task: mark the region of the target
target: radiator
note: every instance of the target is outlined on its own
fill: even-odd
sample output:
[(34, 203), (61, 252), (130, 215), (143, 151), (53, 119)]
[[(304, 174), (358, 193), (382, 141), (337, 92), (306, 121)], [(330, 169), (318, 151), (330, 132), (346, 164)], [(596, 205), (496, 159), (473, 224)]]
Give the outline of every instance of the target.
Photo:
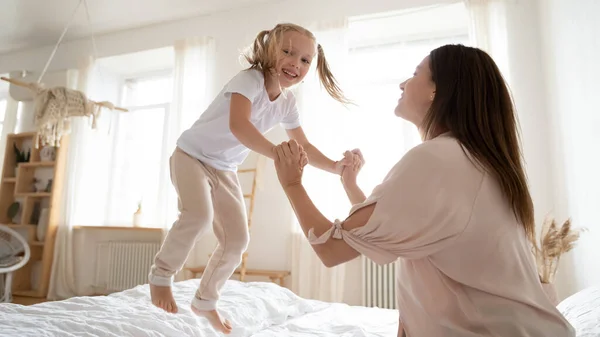
[(107, 242), (99, 242), (96, 246), (97, 260), (95, 278), (95, 288), (97, 293), (102, 294), (106, 294), (130, 289), (136, 286), (147, 283), (149, 270), (153, 262), (154, 257), (160, 248), (160, 242), (120, 241), (111, 241)]
[(379, 265), (362, 255), (362, 273), (363, 277), (362, 298), (362, 305), (368, 307), (375, 307), (391, 309), (396, 309), (396, 264), (392, 263), (385, 265)]

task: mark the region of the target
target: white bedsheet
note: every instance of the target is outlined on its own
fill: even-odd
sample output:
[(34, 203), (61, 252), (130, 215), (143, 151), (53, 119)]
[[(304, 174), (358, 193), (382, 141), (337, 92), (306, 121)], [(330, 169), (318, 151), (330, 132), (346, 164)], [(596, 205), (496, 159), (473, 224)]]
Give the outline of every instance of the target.
[(272, 326), (253, 335), (252, 337), (280, 337), (284, 336), (303, 337), (331, 337), (335, 336), (354, 337), (396, 337), (397, 333), (398, 319), (398, 312), (394, 310), (374, 308), (356, 307), (343, 304), (328, 304), (327, 307), (321, 310), (307, 313), (299, 317), (291, 318), (286, 322), (280, 325)]
[[(147, 285), (108, 296), (72, 298), (64, 301), (48, 302), (30, 306), (11, 304), (0, 304), (0, 336), (30, 337), (59, 336), (83, 336), (134, 337), (200, 336), (204, 337), (223, 336), (215, 331), (204, 318), (198, 318), (191, 312), (189, 305), (199, 280), (190, 280), (174, 284), (174, 292), (179, 308), (179, 314), (169, 314), (151, 304)], [(220, 307), (234, 325), (231, 337), (247, 337), (288, 336), (292, 337), (309, 336), (329, 337), (334, 336), (396, 336), (398, 311), (370, 308), (366, 308), (301, 299), (290, 291), (273, 283), (228, 281), (222, 292)]]
[(557, 307), (565, 317), (573, 326), (575, 328), (577, 337), (596, 337), (600, 336), (600, 286), (595, 286), (584, 289), (563, 300)]

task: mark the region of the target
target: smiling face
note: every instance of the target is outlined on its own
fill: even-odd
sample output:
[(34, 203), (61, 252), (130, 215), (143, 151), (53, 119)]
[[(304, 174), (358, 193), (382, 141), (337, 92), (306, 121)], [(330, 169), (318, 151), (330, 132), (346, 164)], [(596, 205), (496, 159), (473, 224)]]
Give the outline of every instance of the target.
[(429, 57), (427, 55), (417, 67), (413, 76), (400, 84), (400, 88), (403, 92), (395, 109), (395, 114), (400, 117), (420, 127), (426, 115), (430, 108), (434, 98), (436, 87), (431, 74)]
[(277, 63), (277, 72), (279, 75), (279, 80), (281, 87), (288, 88), (299, 83), (303, 80), (310, 68), (312, 62), (316, 54), (316, 42), (310, 37), (297, 31), (290, 30), (284, 33), (282, 37), (282, 53), (280, 58)]

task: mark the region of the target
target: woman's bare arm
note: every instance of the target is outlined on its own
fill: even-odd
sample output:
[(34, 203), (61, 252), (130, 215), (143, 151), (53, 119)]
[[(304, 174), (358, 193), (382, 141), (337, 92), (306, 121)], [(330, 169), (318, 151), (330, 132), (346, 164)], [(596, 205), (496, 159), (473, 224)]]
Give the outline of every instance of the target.
[[(309, 197), (304, 188), (301, 184), (296, 184), (285, 188), (285, 192), (299, 221), (304, 234), (308, 236), (309, 229), (313, 229), (313, 233), (318, 237), (322, 235), (335, 225), (329, 220), (318, 210)], [(323, 244), (311, 245), (325, 266), (332, 267), (349, 261), (361, 255), (343, 240), (331, 238)], [(367, 223), (375, 207), (374, 203), (355, 212), (343, 222), (342, 226), (345, 230), (349, 230), (363, 226)]]
[(341, 180), (345, 191), (350, 201), (353, 205), (364, 202), (366, 200), (366, 196), (360, 188), (357, 183), (357, 176), (363, 166), (365, 162), (362, 152), (358, 149), (353, 149), (355, 150), (345, 152), (344, 154), (345, 158), (352, 162), (354, 164), (344, 167), (341, 176)]
[(343, 183), (343, 186), (346, 193), (352, 205), (364, 202), (366, 200), (366, 196), (360, 188), (356, 183)]

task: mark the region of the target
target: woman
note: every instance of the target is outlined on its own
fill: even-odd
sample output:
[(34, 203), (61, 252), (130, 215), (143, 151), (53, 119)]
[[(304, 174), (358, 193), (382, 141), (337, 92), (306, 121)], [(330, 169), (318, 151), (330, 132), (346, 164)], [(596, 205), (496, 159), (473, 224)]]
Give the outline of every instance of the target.
[(423, 143), (409, 151), (391, 170), (367, 199), (355, 183), (359, 167), (345, 169), (342, 178), (347, 193), (354, 205), (347, 219), (331, 223), (312, 203), (301, 183), (302, 171), (306, 156), (296, 142), (283, 143), (276, 148), (277, 156), (275, 163), (279, 179), (305, 233), (322, 262), (330, 267), (349, 261), (363, 254), (379, 264), (386, 264), (398, 260), (398, 305), (400, 313), (399, 336), (420, 337), (491, 336), (514, 337), (562, 337), (575, 336), (574, 330), (546, 296), (540, 283), (532, 251), (536, 247), (533, 203), (528, 189), (519, 146), (516, 117), (507, 87), (494, 61), (484, 51), (460, 45), (446, 45), (434, 50), (420, 63), (412, 77), (401, 84), (402, 94), (394, 113), (416, 125), (422, 135)]

